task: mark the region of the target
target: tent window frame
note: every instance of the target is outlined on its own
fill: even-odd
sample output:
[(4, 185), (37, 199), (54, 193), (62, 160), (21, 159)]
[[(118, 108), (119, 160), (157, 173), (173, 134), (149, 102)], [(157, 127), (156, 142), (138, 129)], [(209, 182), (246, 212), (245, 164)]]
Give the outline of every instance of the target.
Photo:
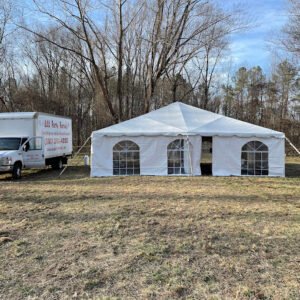
[(250, 141), (243, 145), (241, 153), (241, 175), (248, 176), (269, 176), (269, 150), (267, 145), (262, 142), (258, 141)]
[(128, 140), (123, 140), (114, 145), (113, 150), (113, 175), (117, 176), (121, 176), (140, 175), (140, 150), (139, 146), (135, 142)]
[(168, 144), (167, 151), (167, 156), (168, 162), (167, 160), (168, 171), (168, 175), (185, 175), (189, 174), (185, 171), (185, 156), (189, 151), (190, 150), (185, 147), (185, 139), (181, 138), (174, 140), (170, 143)]

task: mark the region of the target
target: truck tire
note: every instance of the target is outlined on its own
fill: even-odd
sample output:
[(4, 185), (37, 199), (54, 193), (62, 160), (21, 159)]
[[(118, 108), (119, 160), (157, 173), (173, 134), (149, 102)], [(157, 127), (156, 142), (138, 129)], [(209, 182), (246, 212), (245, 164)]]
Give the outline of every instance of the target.
[(61, 158), (59, 158), (51, 165), (52, 169), (57, 170), (59, 170), (63, 168), (63, 163)]
[(17, 180), (21, 178), (22, 168), (22, 164), (20, 162), (16, 162), (13, 167), (12, 174), (12, 178), (15, 180)]

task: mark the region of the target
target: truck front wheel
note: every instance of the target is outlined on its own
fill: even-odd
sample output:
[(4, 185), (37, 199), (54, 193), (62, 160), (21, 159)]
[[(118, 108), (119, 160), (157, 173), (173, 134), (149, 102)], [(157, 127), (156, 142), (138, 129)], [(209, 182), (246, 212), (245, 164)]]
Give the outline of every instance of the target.
[(16, 180), (17, 180), (21, 178), (22, 168), (22, 164), (20, 162), (16, 162), (13, 167), (12, 174), (12, 178)]

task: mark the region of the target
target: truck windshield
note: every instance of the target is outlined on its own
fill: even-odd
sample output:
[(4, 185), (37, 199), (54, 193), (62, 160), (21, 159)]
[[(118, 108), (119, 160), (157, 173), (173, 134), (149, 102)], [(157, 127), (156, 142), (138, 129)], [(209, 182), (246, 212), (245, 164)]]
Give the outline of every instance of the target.
[(21, 138), (0, 138), (0, 151), (7, 150), (18, 150), (21, 144)]

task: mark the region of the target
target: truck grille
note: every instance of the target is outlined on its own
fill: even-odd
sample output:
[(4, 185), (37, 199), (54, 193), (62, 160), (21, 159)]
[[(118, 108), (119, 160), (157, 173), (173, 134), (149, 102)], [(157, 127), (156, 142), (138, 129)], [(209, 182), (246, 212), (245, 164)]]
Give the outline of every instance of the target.
[(0, 158), (0, 166), (4, 164), (5, 160), (4, 158)]

